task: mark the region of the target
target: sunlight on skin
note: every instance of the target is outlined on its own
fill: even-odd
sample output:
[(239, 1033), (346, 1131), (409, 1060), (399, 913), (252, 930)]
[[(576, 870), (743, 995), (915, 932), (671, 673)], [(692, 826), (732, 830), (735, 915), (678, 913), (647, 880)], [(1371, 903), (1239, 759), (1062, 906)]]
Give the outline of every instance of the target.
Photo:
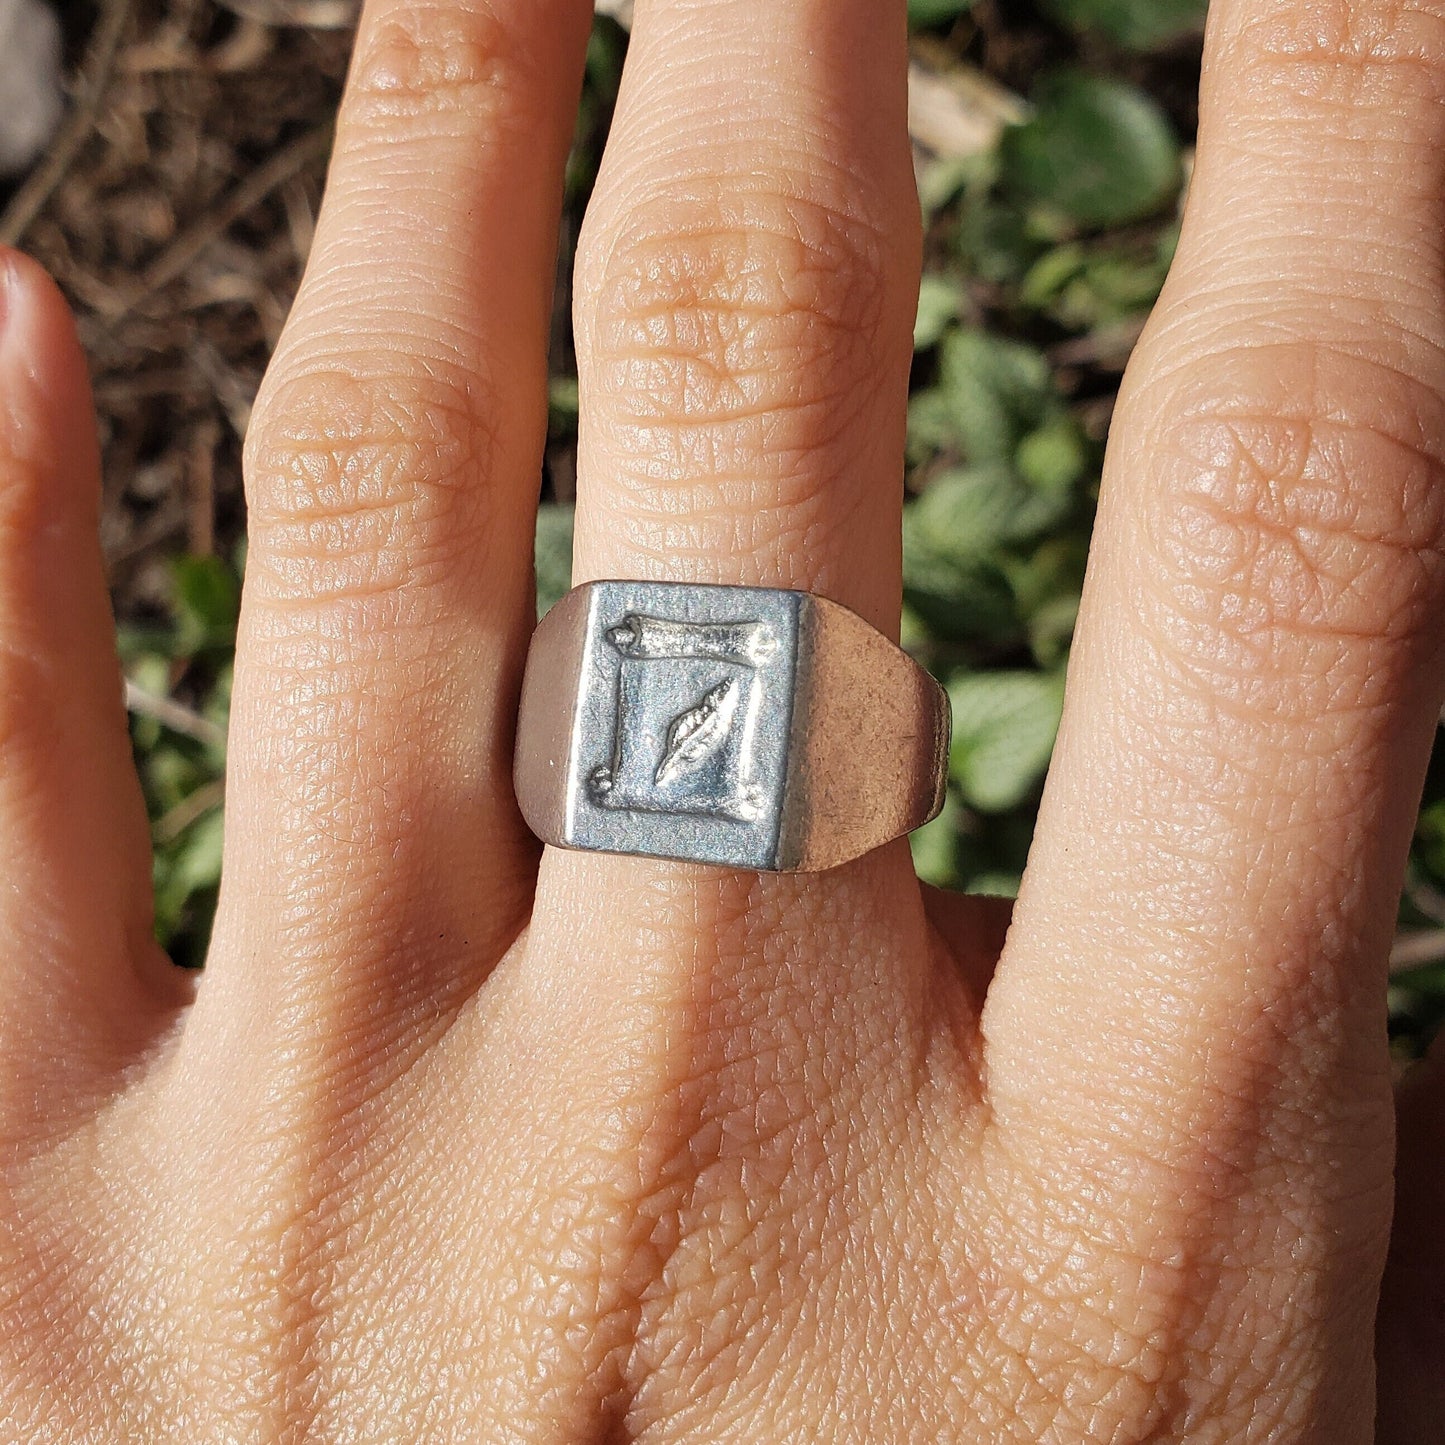
[[(1439, 198), (1445, 6), (1396, 0), (1220, 0), (1209, 37), (1198, 168), (1176, 268), (1121, 398), (1058, 755), (1012, 930), (992, 905), (922, 895), (903, 842), (818, 877), (766, 876), (535, 849), (510, 793), (511, 724), (533, 602), (528, 547), (543, 438), (551, 251), (591, 9), (586, 0), (372, 0), (366, 10), (311, 267), (257, 407), (247, 453), (251, 538), (232, 720), (225, 883), (208, 970), (190, 1009), (149, 943), (145, 824), (128, 756), (95, 530), (97, 478), (80, 353), (55, 290), (18, 258), (0, 268), (0, 821), (8, 867), (0, 904), (0, 1440), (13, 1441), (920, 1442), (1363, 1442), (1374, 1438), (1372, 1326), (1391, 1223), (1392, 1110), (1383, 1024), (1386, 955), (1412, 814), (1441, 701)], [(907, 134), (903, 0), (641, 0), (615, 127), (580, 251), (577, 294), (581, 400), (577, 574), (816, 588), (897, 632), (900, 475), (920, 236)], [(1382, 1439), (1411, 1441), (1433, 1407), (1439, 1257), (1417, 1223), (1395, 1241)], [(1439, 1152), (1438, 1080), (1421, 1076), (1406, 1140), (1422, 1159)], [(1435, 1173), (1406, 1161), (1402, 1222), (1419, 1219)]]

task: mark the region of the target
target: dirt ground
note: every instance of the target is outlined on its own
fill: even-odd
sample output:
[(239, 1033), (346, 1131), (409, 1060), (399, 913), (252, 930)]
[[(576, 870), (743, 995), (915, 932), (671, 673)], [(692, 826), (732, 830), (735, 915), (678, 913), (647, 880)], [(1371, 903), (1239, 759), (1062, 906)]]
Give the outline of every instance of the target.
[(68, 118), (39, 164), (19, 187), (0, 193), (0, 241), (20, 245), (51, 268), (72, 300), (92, 363), (105, 466), (104, 544), (120, 614), (141, 615), (163, 602), (170, 581), (165, 559), (183, 550), (202, 555), (232, 548), (243, 532), (239, 452), (252, 398), (290, 303), (308, 249), (322, 186), (331, 125), (348, 58), (354, 9), (348, 0), (236, 0), (222, 5), (193, 0), (106, 0), (62, 7), (74, 87)]

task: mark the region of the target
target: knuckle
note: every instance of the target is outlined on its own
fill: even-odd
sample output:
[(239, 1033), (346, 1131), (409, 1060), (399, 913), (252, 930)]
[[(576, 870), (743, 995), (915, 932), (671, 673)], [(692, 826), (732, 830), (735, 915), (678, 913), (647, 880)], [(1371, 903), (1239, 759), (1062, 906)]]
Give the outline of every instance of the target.
[(860, 213), (770, 191), (742, 190), (724, 200), (654, 197), (629, 210), (625, 229), (591, 230), (583, 237), (578, 273), (596, 300), (596, 322), (585, 339), (623, 424), (649, 431), (662, 427), (747, 426), (757, 417), (830, 417), (872, 377), (884, 321), (889, 268), (883, 232)]
[(1167, 1423), (1161, 1397), (1165, 1395), (1183, 1287), (1159, 1293), (1148, 1282), (1159, 1268), (1151, 1259), (1099, 1254), (1075, 1235), (1062, 1235), (994, 1264), (984, 1284), (994, 1303), (979, 1329), (974, 1354), (1000, 1416), (1021, 1423), (1020, 1438), (1107, 1441), (1158, 1438)]
[(1234, 40), (1246, 71), (1269, 87), (1280, 83), (1298, 97), (1359, 105), (1366, 94), (1381, 96), (1423, 92), (1437, 101), (1445, 96), (1440, 60), (1445, 57), (1445, 7), (1436, 0), (1392, 0), (1368, 6), (1342, 0), (1303, 4), (1296, 0), (1279, 0), (1254, 10), (1242, 22)]
[(379, 17), (360, 46), (347, 89), (344, 114), (347, 124), (372, 125), (394, 131), (397, 122), (460, 120), (473, 130), (483, 116), (491, 126), (506, 120), (513, 103), (528, 94), (526, 52), (489, 4), (457, 5), (434, 3), (393, 6)]
[(603, 404), (592, 409), (589, 425), (608, 451), (613, 483), (628, 499), (609, 523), (628, 552), (657, 561), (720, 548), (786, 566), (790, 557), (827, 554), (826, 533), (847, 524), (848, 501), (865, 485), (857, 459), (878, 447), (880, 377), (905, 376), (911, 337), (899, 323), (905, 267), (891, 233), (897, 219), (871, 212), (863, 199), (804, 198), (740, 184), (723, 197), (654, 195), (608, 208), (606, 220), (589, 224), (578, 251), (579, 292), (595, 298), (578, 336), (580, 360)]
[[(1398, 371), (1302, 342), (1219, 354), (1189, 374), (1188, 391), (1157, 439), (1162, 462), (1141, 514), (1143, 539), (1170, 652), (1196, 666), (1213, 662), (1232, 675), (1298, 677), (1345, 644), (1363, 645), (1394, 676), (1433, 635), (1445, 585), (1445, 497), (1440, 486), (1445, 406), (1433, 388)], [(1301, 649), (1321, 650), (1312, 667), (1301, 668)]]
[(360, 375), (342, 370), (306, 370), (283, 378), (263, 395), (247, 437), (245, 463), (251, 534), (262, 577), (283, 597), (324, 600), (346, 594), (380, 592), (426, 581), (451, 561), (454, 550), (473, 541), (485, 489), (474, 483), (489, 469), (494, 428), (490, 405), (471, 380), (438, 372)]

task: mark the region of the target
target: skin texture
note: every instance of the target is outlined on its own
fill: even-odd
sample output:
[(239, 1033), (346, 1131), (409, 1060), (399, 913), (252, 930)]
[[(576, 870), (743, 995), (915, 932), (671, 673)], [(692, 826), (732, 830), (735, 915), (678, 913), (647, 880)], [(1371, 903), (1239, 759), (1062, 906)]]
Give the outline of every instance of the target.
[[(1432, 1067), (1411, 1080), (1401, 1135), (1399, 1227), (1392, 1243), (1393, 1110), (1384, 1035), (1385, 956), (1414, 808), (1441, 700), (1443, 4), (1411, 0), (1218, 0), (1210, 22), (1199, 159), (1178, 262), (1121, 397), (1057, 759), (1017, 913), (920, 891), (902, 842), (826, 875), (788, 878), (537, 850), (511, 798), (509, 730), (532, 612), (529, 542), (545, 419), (545, 335), (561, 177), (590, 15), (583, 0), (369, 0), (311, 267), (256, 409), (247, 457), (251, 539), (233, 712), (225, 882), (211, 959), (194, 997), (149, 942), (147, 832), (127, 748), (95, 529), (98, 487), (81, 358), (60, 298), (29, 261), (0, 259), (0, 1187), (0, 1440), (19, 1442), (647, 1442), (1418, 1442), (1438, 1426), (1442, 1372), (1439, 1160), (1445, 1089)], [(577, 574), (811, 587), (896, 630), (904, 411), (920, 241), (906, 133), (902, 0), (640, 0), (622, 101), (578, 261), (582, 407)]]

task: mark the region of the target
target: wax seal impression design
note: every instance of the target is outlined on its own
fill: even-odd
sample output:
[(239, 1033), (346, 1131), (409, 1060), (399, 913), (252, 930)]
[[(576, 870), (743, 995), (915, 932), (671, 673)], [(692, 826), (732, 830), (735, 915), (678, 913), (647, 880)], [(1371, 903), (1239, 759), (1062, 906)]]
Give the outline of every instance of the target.
[(521, 813), (541, 840), (564, 848), (773, 872), (814, 872), (843, 864), (929, 821), (944, 806), (949, 740), (948, 696), (914, 659), (857, 614), (823, 596), (786, 589), (615, 579), (584, 583), (563, 597), (540, 622), (531, 645), (519, 713), (514, 779)]
[(587, 782), (593, 800), (604, 808), (654, 813), (697, 814), (745, 822), (756, 820), (762, 803), (753, 774), (753, 741), (765, 691), (757, 668), (778, 651), (773, 629), (760, 620), (693, 622), (632, 613), (604, 631), (609, 646), (620, 656), (611, 757), (591, 770)]

